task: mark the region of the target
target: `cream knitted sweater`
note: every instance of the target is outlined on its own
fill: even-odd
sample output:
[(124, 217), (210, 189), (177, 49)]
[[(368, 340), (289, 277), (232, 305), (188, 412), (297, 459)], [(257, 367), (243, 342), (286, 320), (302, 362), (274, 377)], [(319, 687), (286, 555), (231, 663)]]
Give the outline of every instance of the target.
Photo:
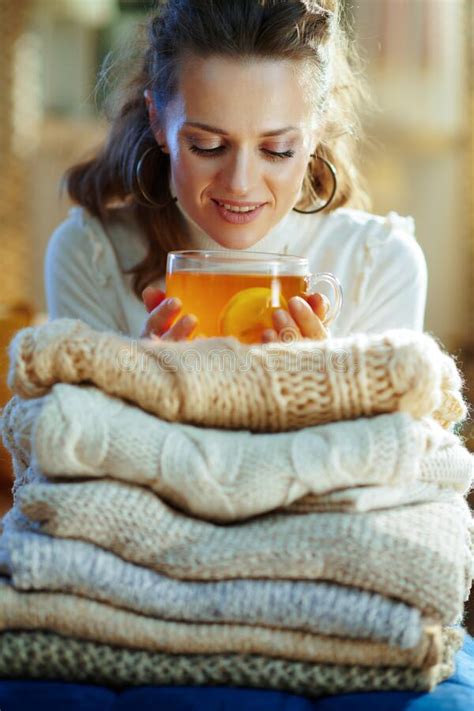
[(137, 341), (111, 333), (100, 333), (77, 321), (65, 319), (20, 331), (11, 344), (9, 384), (16, 394), (28, 398), (44, 395), (56, 382), (77, 383), (91, 382), (106, 392), (129, 400), (164, 419), (214, 427), (274, 432), (394, 411), (408, 412), (417, 418), (432, 415), (447, 427), (463, 418), (466, 410), (461, 396), (461, 379), (453, 362), (429, 336), (401, 330), (378, 335), (358, 335), (320, 342), (308, 341), (247, 346), (232, 338), (195, 340), (191, 342)]
[[(287, 506), (309, 494), (315, 495), (310, 504), (315, 508), (332, 504), (323, 496), (337, 490), (351, 488), (361, 496), (368, 485), (401, 488), (406, 495), (415, 491), (418, 496), (436, 498), (436, 488), (420, 487), (420, 483), (452, 488), (464, 494), (472, 481), (474, 459), (455, 436), (430, 419), (416, 420), (405, 412), (311, 427), (287, 433), (253, 434), (248, 431), (228, 431), (166, 422), (96, 388), (56, 384), (48, 395), (32, 400), (13, 399), (5, 409), (3, 421), (4, 443), (19, 461), (33, 462), (48, 477), (111, 477), (150, 487), (161, 497), (192, 514), (218, 521), (233, 521)], [(374, 503), (381, 499), (372, 492)]]

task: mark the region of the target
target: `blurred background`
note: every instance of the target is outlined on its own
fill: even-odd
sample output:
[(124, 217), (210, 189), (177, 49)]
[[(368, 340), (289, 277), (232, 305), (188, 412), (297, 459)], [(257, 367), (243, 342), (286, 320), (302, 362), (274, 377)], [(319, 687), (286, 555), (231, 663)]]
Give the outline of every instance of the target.
[[(470, 398), (474, 375), (474, 202), (473, 187), (474, 157), (473, 0), (345, 0), (345, 17), (349, 32), (359, 44), (370, 86), (379, 108), (365, 118), (370, 144), (365, 150), (363, 164), (373, 200), (373, 211), (382, 215), (392, 210), (415, 218), (418, 238), (428, 261), (429, 281), (426, 328), (457, 356), (466, 376), (466, 393)], [(138, 22), (144, 22), (154, 3), (143, 0), (0, 0), (0, 98), (1, 104), (0, 143), (0, 407), (10, 398), (6, 385), (6, 347), (14, 332), (28, 323), (38, 323), (46, 318), (43, 282), (44, 249), (53, 230), (64, 219), (70, 206), (59, 194), (59, 181), (66, 167), (88, 155), (100, 143), (106, 128), (101, 114), (103, 95), (95, 90), (98, 72), (108, 54), (126, 45)], [(0, 449), (0, 511), (8, 506), (11, 476), (7, 453)], [(463, 433), (473, 447), (474, 437), (468, 425)]]

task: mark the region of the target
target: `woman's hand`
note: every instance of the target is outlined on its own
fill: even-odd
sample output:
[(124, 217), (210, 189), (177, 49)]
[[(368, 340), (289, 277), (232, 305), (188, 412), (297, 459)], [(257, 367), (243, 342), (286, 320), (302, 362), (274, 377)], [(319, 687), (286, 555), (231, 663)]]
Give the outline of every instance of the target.
[(324, 295), (316, 293), (304, 298), (296, 296), (291, 298), (288, 302), (288, 311), (281, 309), (276, 309), (272, 315), (274, 329), (267, 329), (262, 335), (262, 343), (279, 341), (287, 343), (302, 339), (325, 340), (329, 335), (324, 323), (329, 306), (328, 300)]
[(144, 289), (142, 293), (142, 299), (149, 314), (142, 331), (141, 338), (148, 338), (174, 341), (185, 340), (192, 334), (198, 322), (197, 318), (193, 315), (187, 315), (182, 317), (173, 324), (183, 305), (178, 298), (166, 299), (166, 294), (159, 289), (149, 286)]

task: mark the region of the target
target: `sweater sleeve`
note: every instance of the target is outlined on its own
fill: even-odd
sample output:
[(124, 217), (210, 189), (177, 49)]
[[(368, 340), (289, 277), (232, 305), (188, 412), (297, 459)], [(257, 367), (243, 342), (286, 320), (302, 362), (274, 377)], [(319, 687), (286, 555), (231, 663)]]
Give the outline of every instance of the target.
[(424, 253), (414, 237), (414, 224), (412, 218), (404, 218), (391, 212), (385, 219), (384, 224), (379, 224), (369, 237), (366, 244), (366, 264), (359, 298), (360, 308), (355, 309), (351, 332), (373, 333), (395, 328), (406, 328), (418, 331), (423, 331), (427, 289), (427, 268)]
[(105, 234), (97, 224), (94, 228), (92, 219), (87, 217), (82, 209), (75, 208), (71, 210), (69, 218), (57, 228), (50, 239), (46, 251), (44, 272), (47, 308), (50, 320), (64, 317), (80, 319), (95, 329), (101, 331), (111, 330), (116, 331), (125, 331), (124, 319), (114, 285), (114, 274), (118, 268), (117, 261), (112, 247)]

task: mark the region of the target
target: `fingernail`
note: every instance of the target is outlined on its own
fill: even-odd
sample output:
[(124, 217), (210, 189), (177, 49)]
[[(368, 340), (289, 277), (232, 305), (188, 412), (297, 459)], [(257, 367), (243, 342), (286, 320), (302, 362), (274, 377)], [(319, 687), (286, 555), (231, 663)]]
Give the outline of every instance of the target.
[(195, 316), (191, 315), (186, 315), (183, 319), (183, 325), (186, 327), (190, 327), (196, 325), (198, 320)]
[(181, 301), (177, 298), (174, 297), (172, 298), (167, 299), (166, 304), (169, 307), (173, 309), (180, 307), (181, 307)]
[(278, 324), (281, 325), (288, 323), (288, 319), (287, 315), (285, 311), (281, 309), (277, 309), (274, 313), (274, 315), (276, 319)]
[(273, 341), (276, 336), (275, 332), (270, 329), (266, 329), (262, 334), (263, 343), (264, 342), (269, 341)]
[(297, 311), (302, 312), (307, 309), (306, 308), (306, 302), (305, 302), (299, 297), (293, 297), (292, 302), (293, 308)]

